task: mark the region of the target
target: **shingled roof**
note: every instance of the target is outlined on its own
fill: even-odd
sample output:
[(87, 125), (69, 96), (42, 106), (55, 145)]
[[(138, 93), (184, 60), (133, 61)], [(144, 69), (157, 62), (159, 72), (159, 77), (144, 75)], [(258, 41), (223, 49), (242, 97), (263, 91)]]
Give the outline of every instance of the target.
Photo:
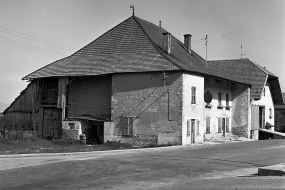
[(255, 99), (257, 100), (261, 98), (262, 92), (265, 85), (268, 80), (270, 87), (270, 88), (273, 98), (274, 103), (279, 103), (283, 101), (281, 91), (280, 85), (277, 76), (267, 70), (256, 63), (253, 62), (246, 58), (247, 59), (238, 59), (224, 60), (220, 60), (210, 61), (211, 64), (216, 66), (225, 71), (239, 78), (246, 83), (248, 83), (252, 85), (251, 92), (251, 98)]
[(117, 73), (134, 72), (147, 72), (154, 71), (177, 70), (182, 70), (190, 72), (213, 76), (236, 82), (247, 83), (209, 63), (206, 68), (205, 60), (193, 51), (190, 55), (186, 49), (185, 50), (183, 43), (173, 36), (171, 39), (171, 53), (169, 54), (162, 51), (162, 33), (168, 32), (161, 27), (139, 18), (135, 16), (132, 16), (127, 19), (102, 35), (98, 38), (70, 56), (54, 62), (46, 66), (39, 69), (23, 78), (25, 80), (47, 77), (74, 76), (80, 76), (97, 75)]

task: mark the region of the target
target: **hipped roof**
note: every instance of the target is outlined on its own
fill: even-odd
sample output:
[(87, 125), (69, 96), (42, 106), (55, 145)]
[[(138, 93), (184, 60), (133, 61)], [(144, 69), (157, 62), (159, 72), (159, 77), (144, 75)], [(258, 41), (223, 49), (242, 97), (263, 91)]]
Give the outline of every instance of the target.
[(267, 68), (262, 67), (256, 63), (253, 62), (246, 58), (244, 59), (240, 59), (220, 60), (210, 61), (211, 64), (215, 65), (221, 69), (239, 78), (246, 83), (248, 83), (252, 85), (251, 92), (251, 98), (256, 99), (260, 99), (262, 94), (263, 89), (266, 84), (267, 80), (269, 82), (270, 88), (274, 103), (275, 104), (283, 102), (280, 85), (279, 82), (278, 77), (266, 69)]
[(98, 38), (70, 56), (59, 60), (39, 69), (23, 78), (23, 80), (28, 80), (38, 78), (68, 76), (79, 76), (98, 75), (118, 73), (135, 72), (165, 71), (174, 70), (179, 70), (206, 75), (214, 76), (220, 78), (241, 83), (247, 83), (209, 63), (207, 66), (205, 60), (192, 50), (191, 54), (185, 49), (183, 43), (173, 36), (171, 36), (171, 53), (169, 54), (162, 51), (162, 33), (168, 32), (161, 27), (139, 18), (135, 16), (132, 16), (127, 19), (102, 35)]

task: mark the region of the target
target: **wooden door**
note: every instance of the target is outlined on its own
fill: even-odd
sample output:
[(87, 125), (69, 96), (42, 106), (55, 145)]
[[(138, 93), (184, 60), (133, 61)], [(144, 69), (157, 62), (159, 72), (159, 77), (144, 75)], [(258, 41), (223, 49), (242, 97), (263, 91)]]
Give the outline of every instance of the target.
[(57, 138), (61, 137), (62, 129), (61, 111), (61, 109), (53, 108), (44, 108), (43, 114), (44, 112), (43, 119), (43, 137), (48, 137)]

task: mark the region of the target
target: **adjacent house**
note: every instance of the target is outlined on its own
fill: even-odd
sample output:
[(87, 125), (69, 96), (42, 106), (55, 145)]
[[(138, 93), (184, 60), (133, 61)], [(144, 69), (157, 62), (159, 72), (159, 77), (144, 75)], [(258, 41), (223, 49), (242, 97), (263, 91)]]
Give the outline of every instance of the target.
[(275, 115), (275, 122), (274, 127), (275, 131), (280, 132), (281, 132), (285, 133), (285, 93), (282, 93), (283, 101), (282, 103), (276, 104), (274, 106), (275, 111), (273, 112), (275, 112), (274, 117)]
[(54, 62), (22, 78), (31, 82), (11, 105), (5, 110), (6, 118), (5, 127), (10, 130), (35, 130), (39, 136), (46, 137), (79, 138), (80, 134), (85, 134), (87, 138), (87, 143), (103, 143), (109, 141), (118, 141), (138, 145), (142, 145), (150, 143), (159, 144), (183, 144), (199, 143), (212, 138), (222, 138), (234, 133), (243, 136), (249, 136), (251, 111), (250, 103), (250, 94), (251, 81), (245, 81), (206, 61), (191, 49), (191, 34), (185, 34), (183, 43), (161, 27), (133, 15), (70, 56)]
[(260, 135), (259, 129), (269, 129), (274, 131), (275, 118), (274, 115), (274, 104), (282, 103), (283, 101), (279, 82), (278, 77), (270, 72), (265, 68), (253, 62), (248, 59), (236, 59), (232, 60), (223, 60), (211, 61), (210, 63), (252, 85), (250, 94), (251, 116), (251, 125), (250, 132), (251, 138), (258, 139), (262, 139), (258, 136)]

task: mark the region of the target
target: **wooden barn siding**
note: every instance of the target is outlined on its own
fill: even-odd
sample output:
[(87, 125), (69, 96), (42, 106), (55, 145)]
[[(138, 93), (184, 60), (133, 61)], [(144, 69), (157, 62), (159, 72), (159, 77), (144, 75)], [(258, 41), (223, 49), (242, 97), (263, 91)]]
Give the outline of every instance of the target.
[(20, 95), (18, 98), (9, 109), (8, 112), (33, 112), (33, 106), (35, 111), (36, 109), (37, 111), (38, 101), (38, 83), (37, 81), (32, 83), (20, 94)]
[(34, 117), (36, 118), (37, 113), (39, 108), (38, 100), (39, 90), (39, 83), (37, 79), (35, 82), (31, 82), (25, 90), (21, 92), (20, 96), (15, 100), (7, 111), (6, 114), (6, 120), (5, 124), (7, 129), (12, 130), (29, 130), (33, 128), (33, 107), (34, 109)]

